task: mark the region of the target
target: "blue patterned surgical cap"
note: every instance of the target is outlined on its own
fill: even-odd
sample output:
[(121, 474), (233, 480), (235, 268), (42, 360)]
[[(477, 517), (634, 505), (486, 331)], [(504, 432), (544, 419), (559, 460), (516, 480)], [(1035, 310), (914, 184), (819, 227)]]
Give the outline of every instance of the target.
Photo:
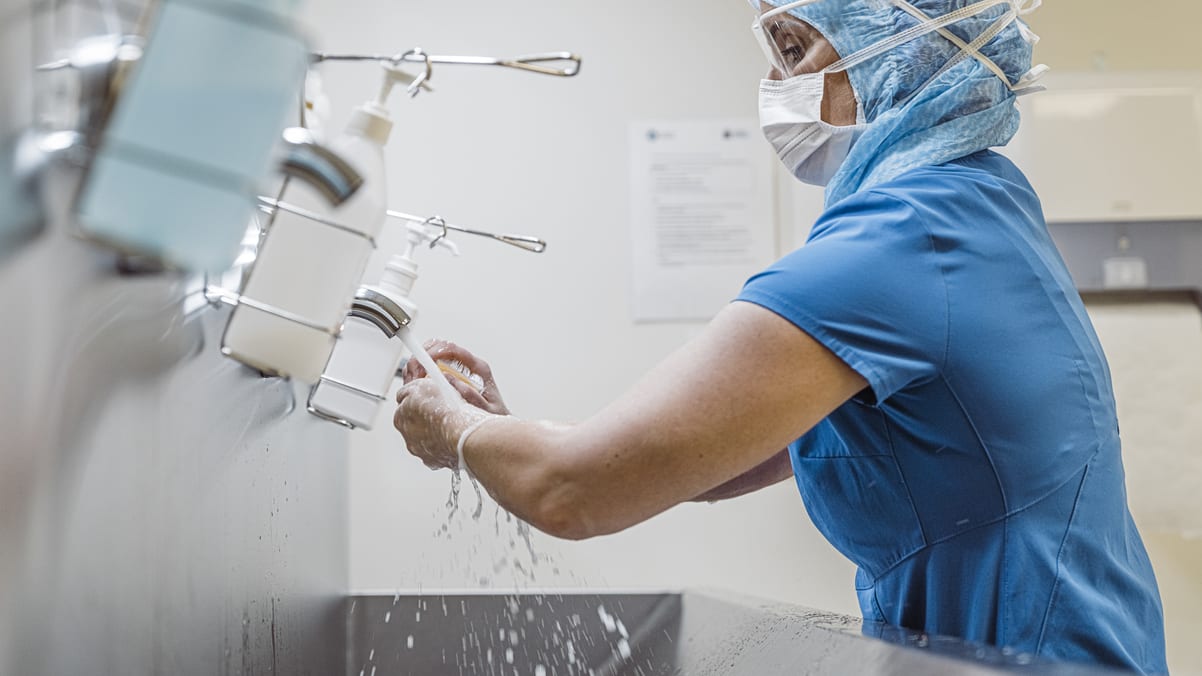
[[(880, 184), (916, 167), (941, 164), (990, 147), (1006, 145), (1018, 130), (1019, 118), (1014, 92), (988, 67), (938, 32), (931, 32), (854, 66), (847, 71), (867, 126), (827, 188), (826, 201), (829, 206), (858, 191)], [(843, 59), (922, 23), (892, 0), (823, 0), (788, 11), (822, 33)], [(979, 50), (1004, 71), (1012, 85), (1032, 71), (1032, 48), (1036, 38), (1018, 18)], [(1032, 10), (1039, 2), (1010, 0), (946, 27), (966, 43), (970, 43), (1008, 12)], [(911, 0), (911, 5), (933, 19), (974, 4), (980, 0)], [(962, 59), (940, 75), (940, 70), (957, 57)], [(776, 7), (785, 0), (768, 0)]]

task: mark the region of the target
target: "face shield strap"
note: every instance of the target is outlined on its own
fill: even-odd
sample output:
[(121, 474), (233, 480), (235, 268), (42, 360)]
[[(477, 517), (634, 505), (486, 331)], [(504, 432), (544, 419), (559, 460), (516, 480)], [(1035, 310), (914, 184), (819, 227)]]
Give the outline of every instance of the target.
[[(999, 34), (1018, 16), (1012, 8), (996, 21), (985, 31), (967, 45), (924, 83), (921, 87), (915, 90), (916, 95), (948, 71), (973, 54), (979, 54), (979, 49)], [(1009, 89), (1012, 86), (1003, 71), (999, 76)], [(986, 59), (988, 64), (992, 64), (991, 60)], [(986, 58), (982, 56), (977, 58), (985, 59)]]
[[(783, 73), (787, 73), (787, 68), (779, 61), (774, 44), (773, 38), (764, 27), (766, 21), (786, 13), (794, 9), (818, 2), (823, 0), (796, 0), (776, 7), (757, 16), (751, 25), (752, 32), (770, 64), (779, 69)], [(748, 0), (749, 4), (758, 12), (760, 7), (760, 0)]]
[[(1004, 70), (979, 50), (1013, 22), (1017, 22), (1024, 38), (1033, 45), (1038, 39), (1019, 17), (1029, 14), (1041, 6), (1043, 0), (983, 0), (933, 19), (906, 0), (889, 0), (922, 23), (840, 60), (823, 69), (824, 74), (844, 71), (934, 31), (957, 46), (961, 51), (914, 93), (921, 91), (930, 83), (968, 56), (978, 60), (1018, 96), (1040, 91), (1044, 88), (1034, 83), (1050, 69), (1045, 65), (1038, 65), (1032, 68), (1015, 83), (1011, 83)], [(969, 44), (946, 28), (951, 25), (972, 17), (1000, 5), (1009, 5), (1009, 10)], [(778, 6), (758, 17), (752, 27), (770, 60), (773, 61), (771, 39), (763, 29), (763, 20), (822, 0), (799, 0)], [(753, 7), (758, 7), (757, 0), (748, 0)]]
[[(1031, 45), (1039, 40), (1019, 17), (1029, 14), (1040, 7), (1043, 0), (1004, 0), (1012, 7), (987, 30), (970, 43), (966, 43), (961, 38), (942, 26), (932, 29), (957, 46), (962, 51), (915, 92), (920, 91), (928, 84), (956, 65), (966, 56), (974, 57), (998, 77), (1017, 97), (1043, 90), (1044, 87), (1035, 84), (1038, 79), (1050, 69), (1042, 64), (1033, 67), (1016, 82), (1012, 84), (1005, 72), (991, 59), (980, 52), (981, 48), (1000, 33), (1012, 22), (1017, 22), (1025, 40)], [(919, 27), (935, 25), (938, 21), (932, 19), (919, 9), (906, 0), (890, 0), (896, 5), (923, 23)], [(962, 9), (970, 10), (986, 3), (977, 3)], [(988, 6), (1000, 4), (995, 2)]]
[[(977, 15), (993, 7), (1001, 5), (1013, 5), (1017, 0), (981, 0), (981, 1), (941, 16), (937, 19), (932, 19), (915, 8), (911, 7), (922, 23), (837, 61), (824, 69), (823, 73), (841, 72), (937, 30), (948, 35), (952, 35), (945, 27)], [(788, 70), (776, 57), (772, 37), (764, 27), (766, 21), (800, 7), (816, 3), (823, 0), (796, 0), (776, 7), (758, 16), (752, 25), (752, 31), (769, 61), (784, 73)], [(759, 6), (755, 0), (749, 0), (753, 7)], [(892, 0), (897, 5), (905, 0)]]
[[(764, 12), (758, 17), (758, 21), (762, 21), (787, 12), (794, 9), (821, 1), (822, 0), (796, 0), (775, 7), (771, 10)], [(750, 5), (758, 11), (760, 6), (759, 0), (748, 0)]]
[[(846, 70), (926, 35), (982, 13), (995, 6), (1012, 4), (1014, 0), (984, 0), (933, 19), (917, 10), (922, 17), (922, 23), (875, 44), (836, 62), (827, 67), (824, 72), (838, 72)], [(891, 0), (897, 5), (905, 0)]]

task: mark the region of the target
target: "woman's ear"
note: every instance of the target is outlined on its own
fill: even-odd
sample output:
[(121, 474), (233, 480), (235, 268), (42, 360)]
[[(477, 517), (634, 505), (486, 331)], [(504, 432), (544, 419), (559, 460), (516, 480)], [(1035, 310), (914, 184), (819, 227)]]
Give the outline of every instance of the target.
[(823, 121), (834, 126), (850, 126), (856, 124), (857, 118), (857, 102), (852, 85), (846, 71), (827, 73), (824, 78), (824, 89), (821, 107), (821, 116)]

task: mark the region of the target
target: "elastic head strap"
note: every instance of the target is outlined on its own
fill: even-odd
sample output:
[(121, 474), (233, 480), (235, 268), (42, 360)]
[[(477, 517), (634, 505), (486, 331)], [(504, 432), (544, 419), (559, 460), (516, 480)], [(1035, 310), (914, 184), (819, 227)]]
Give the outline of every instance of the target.
[[(1002, 80), (1009, 86), (1009, 80), (1005, 72), (992, 60), (973, 47), (951, 31), (943, 27), (937, 29), (938, 34), (953, 43), (963, 52), (967, 53), (980, 61), (987, 68)], [(931, 21), (930, 17), (906, 0), (892, 0), (896, 5), (920, 21), (927, 22)]]
[(830, 73), (843, 71), (892, 50), (901, 45), (907, 43), (952, 24), (954, 24), (982, 13), (995, 6), (1012, 4), (1015, 0), (983, 0), (933, 19), (926, 17), (922, 23), (875, 44), (838, 61), (825, 68), (823, 72)]
[[(949, 70), (957, 65), (971, 54), (978, 54), (978, 50), (1003, 31), (1017, 16), (1017, 12), (1012, 8), (967, 45), (925, 82), (922, 86), (915, 90), (915, 95), (923, 90)], [(999, 76), (1009, 89), (1013, 87), (1004, 72)]]

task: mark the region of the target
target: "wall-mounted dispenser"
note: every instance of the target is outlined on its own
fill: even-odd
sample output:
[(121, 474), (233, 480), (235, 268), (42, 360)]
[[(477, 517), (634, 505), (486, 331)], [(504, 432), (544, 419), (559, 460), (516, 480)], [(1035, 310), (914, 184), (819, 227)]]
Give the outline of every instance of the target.
[(458, 256), (458, 248), (441, 233), (429, 230), (421, 224), (409, 223), (406, 249), (402, 254), (393, 256), (387, 264), (379, 284), (360, 287), (343, 332), (309, 400), (309, 411), (321, 417), (353, 427), (370, 430), (380, 404), (384, 400), (405, 351), (405, 346), (397, 334), (417, 318), (417, 304), (409, 297), (418, 277), (419, 267), (415, 260), (416, 251), (424, 245), (441, 246)]
[(0, 206), (0, 263), (36, 230), (40, 215), (33, 193), (27, 183), (28, 179), (18, 157), (27, 134), (23, 129), (31, 123), (32, 96), (28, 88), (29, 74), (33, 71), (31, 38), (32, 24), (31, 10), (27, 5), (13, 0), (0, 1), (0, 92), (5, 93), (0, 99)]
[(1006, 151), (1026, 173), (1042, 200), (1049, 229), (1082, 293), (1130, 296), (1156, 292), (1189, 292), (1202, 307), (1202, 75), (1191, 73), (1143, 73), (1116, 73), (1049, 74), (1046, 92), (1020, 99), (1023, 118), (1020, 132)]
[(411, 334), (407, 343), (402, 334), (417, 317), (417, 305), (410, 297), (420, 268), (414, 259), (420, 248), (441, 246), (458, 256), (458, 248), (447, 239), (450, 231), (484, 237), (534, 253), (543, 253), (547, 242), (531, 236), (498, 234), (453, 224), (440, 217), (423, 218), (389, 210), (389, 217), (406, 223), (407, 241), (404, 252), (391, 258), (378, 285), (360, 288), (333, 353), (309, 399), (308, 411), (321, 418), (348, 427), (370, 430), (381, 404), (386, 398), (405, 351), (419, 350), (420, 345)]
[(287, 15), (274, 13), (275, 4), (199, 2), (195, 0), (162, 0), (154, 11), (152, 32), (144, 54), (121, 87), (110, 118), (96, 141), (90, 168), (78, 202), (81, 234), (129, 252), (160, 258), (176, 266), (197, 271), (218, 271), (230, 266), (254, 209), (258, 185), (272, 172), (273, 154), (289, 116), (295, 113), (308, 60), (307, 45)]
[[(267, 374), (290, 377), (312, 384), (318, 383), (355, 301), (355, 291), (385, 216), (387, 182), (382, 150), (393, 129), (386, 104), (396, 85), (404, 86), (411, 97), (428, 90), (434, 63), (502, 67), (567, 78), (579, 72), (580, 57), (564, 51), (509, 59), (457, 56), (433, 56), (416, 47), (394, 56), (314, 54), (313, 62), (344, 61), (377, 63), (385, 72), (379, 95), (357, 107), (344, 133), (331, 144), (338, 153), (351, 161), (365, 177), (364, 188), (344, 206), (329, 211), (304, 190), (286, 192), (285, 199), (271, 202), (281, 212), (269, 226), (257, 260), (237, 300), (238, 305), (222, 342), (223, 353)], [(535, 239), (497, 235), (498, 240), (539, 252), (545, 244)], [(425, 66), (415, 75), (403, 69), (408, 62)]]
[(363, 176), (364, 185), (354, 197), (333, 211), (305, 186), (289, 186), (268, 231), (222, 342), (222, 353), (264, 372), (315, 384), (329, 358), (378, 235), (385, 219), (387, 179), (383, 149), (394, 127), (386, 105), (395, 84), (411, 85), (417, 78), (390, 64), (384, 64), (384, 82), (377, 96), (356, 108), (343, 134), (332, 142), (333, 150), (353, 164)]

